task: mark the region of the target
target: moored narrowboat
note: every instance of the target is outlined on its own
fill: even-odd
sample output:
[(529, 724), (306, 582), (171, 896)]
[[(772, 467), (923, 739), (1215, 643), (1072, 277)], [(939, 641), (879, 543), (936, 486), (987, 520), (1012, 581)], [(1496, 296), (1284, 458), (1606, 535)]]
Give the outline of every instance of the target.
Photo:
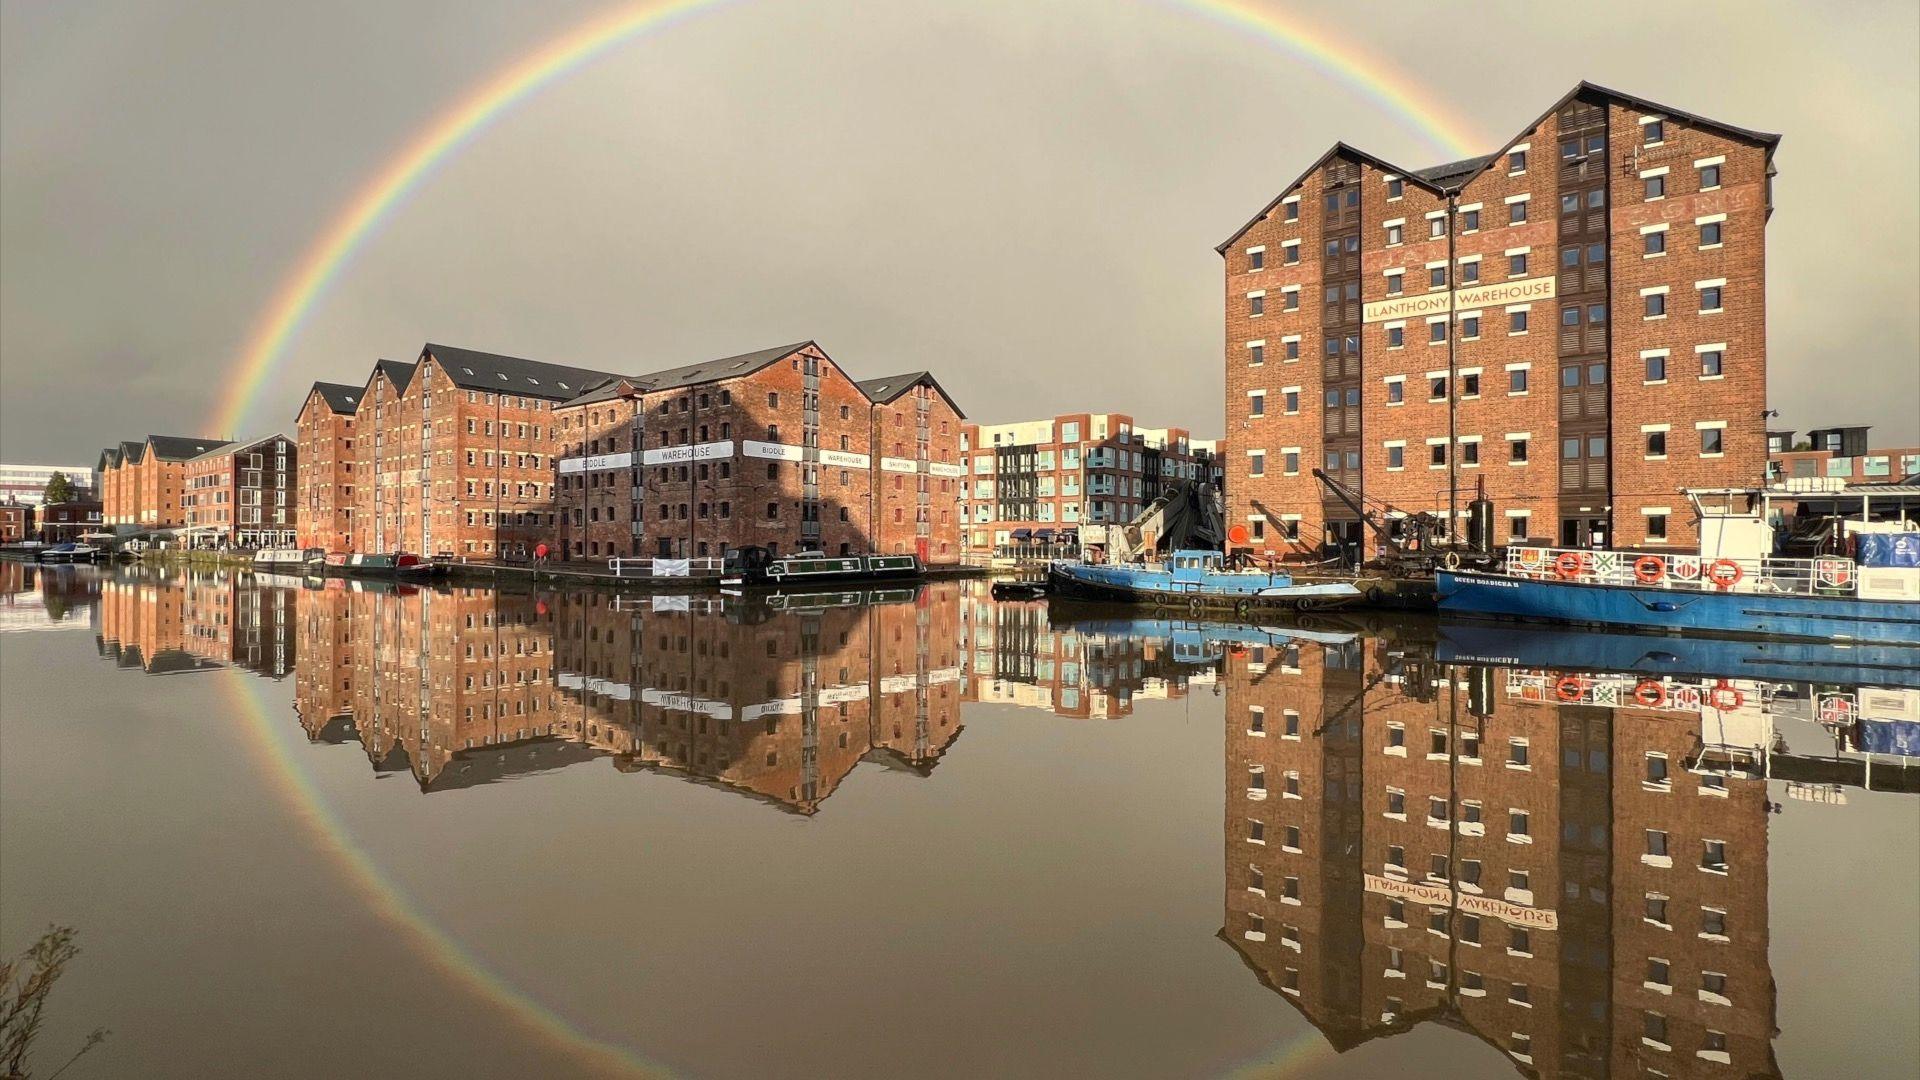
[(1049, 566), (1047, 585), (1050, 595), (1074, 599), (1245, 612), (1263, 609), (1315, 610), (1341, 606), (1362, 599), (1362, 591), (1349, 582), (1299, 583), (1286, 572), (1227, 568), (1220, 551), (1186, 549), (1176, 551), (1160, 563), (1098, 564), (1058, 560)]

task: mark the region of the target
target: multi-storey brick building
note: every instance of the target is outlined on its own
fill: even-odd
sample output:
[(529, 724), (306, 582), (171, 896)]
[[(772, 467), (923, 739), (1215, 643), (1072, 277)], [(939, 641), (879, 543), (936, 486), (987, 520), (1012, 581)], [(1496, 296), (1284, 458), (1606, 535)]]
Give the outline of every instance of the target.
[(36, 531), (35, 516), (35, 507), (23, 503), (13, 502), (0, 502), (0, 543), (14, 543), (28, 539)]
[(1024, 546), (1076, 546), (1081, 523), (1100, 525), (1129, 522), (1173, 480), (1212, 479), (1214, 470), (1214, 443), (1192, 439), (1184, 428), (1139, 429), (1131, 416), (1116, 413), (1060, 414), (1047, 419), (963, 428), (961, 448), (972, 466), (961, 488), (961, 511), (966, 523), (963, 537), (968, 550), (983, 553)]
[(102, 452), (100, 467), (103, 524), (114, 531), (125, 532), (181, 528), (186, 522), (183, 498), (187, 461), (224, 445), (224, 440), (152, 435), (139, 442), (123, 442)]
[(33, 528), (41, 540), (50, 543), (77, 541), (86, 534), (100, 532), (103, 524), (103, 508), (100, 500), (87, 497), (70, 501), (44, 504), (38, 508)]
[(1685, 547), (1696, 540), (1680, 489), (1757, 485), (1765, 460), (1765, 237), (1777, 136), (1743, 129), (1583, 82), (1492, 155), (1428, 169), (1406, 169), (1338, 143), (1217, 249), (1225, 260), (1229, 519), (1248, 526), (1256, 549), (1362, 539), (1354, 514), (1320, 487), (1315, 468), (1395, 510), (1460, 515), (1482, 484), (1506, 520), (1494, 539)]
[(958, 588), (950, 583), (907, 594), (915, 601), (844, 605), (790, 613), (758, 609), (749, 617), (719, 598), (641, 614), (598, 594), (514, 595), (470, 589), (405, 594), (309, 589), (296, 594), (303, 636), (295, 705), (310, 736), (331, 741), (351, 731), (380, 772), (410, 771), (426, 793), (609, 757), (620, 771), (654, 771), (732, 790), (810, 815), (863, 760), (927, 774), (959, 733), (960, 723)]
[(609, 377), (554, 409), (556, 497), (562, 558), (598, 559), (612, 556), (717, 557), (729, 549), (756, 544), (779, 554), (797, 551), (915, 553), (931, 565), (959, 561), (960, 411), (943, 389), (925, 371), (857, 383), (813, 341), (643, 375)]
[(297, 448), (284, 434), (272, 434), (255, 440), (226, 444), (190, 459), (184, 464), (184, 488), (181, 498), (189, 544), (200, 547), (285, 547), (297, 542), (296, 474)]
[[(1525, 1076), (1778, 1075), (1771, 1048), (1774, 990), (1767, 962), (1767, 790), (1764, 778), (1688, 769), (1703, 734), (1700, 711), (1633, 706), (1633, 678), (1579, 677), (1577, 700), (1565, 702), (1564, 673), (1421, 662), (1379, 643), (1250, 649), (1226, 659), (1225, 941), (1341, 1050), (1430, 1021), (1467, 1031), (1503, 1052)], [(1759, 714), (1758, 695), (1738, 708)]]
[(412, 364), (380, 360), (359, 393), (352, 444), (352, 548), (361, 552), (409, 551), (486, 559), (529, 555), (536, 544), (553, 536), (557, 524), (550, 445), (555, 436), (553, 408), (613, 376), (607, 373), (428, 343)]
[(350, 549), (354, 498), (354, 421), (363, 387), (315, 381), (296, 418), (297, 479), (296, 496), (299, 546), (337, 552)]

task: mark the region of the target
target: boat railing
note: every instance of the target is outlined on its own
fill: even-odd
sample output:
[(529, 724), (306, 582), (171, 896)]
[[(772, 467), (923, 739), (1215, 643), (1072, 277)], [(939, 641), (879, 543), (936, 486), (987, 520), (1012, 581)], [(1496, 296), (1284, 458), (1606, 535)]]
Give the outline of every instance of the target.
[(1858, 573), (1852, 560), (1835, 556), (1806, 559), (1770, 558), (1752, 559), (1676, 553), (1624, 552), (1595, 549), (1538, 547), (1508, 547), (1504, 566), (1508, 575), (1535, 580), (1687, 591), (1756, 593), (1813, 596), (1852, 596)]

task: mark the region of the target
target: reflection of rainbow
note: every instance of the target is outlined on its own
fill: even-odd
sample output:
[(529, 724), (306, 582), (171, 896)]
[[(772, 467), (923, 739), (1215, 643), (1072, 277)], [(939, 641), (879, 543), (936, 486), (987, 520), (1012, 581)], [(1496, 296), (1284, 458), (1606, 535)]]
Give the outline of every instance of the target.
[[(387, 215), (439, 165), (516, 104), (640, 34), (704, 10), (722, 6), (727, 0), (640, 0), (568, 30), (491, 77), (424, 127), (358, 191), (309, 247), (273, 297), (250, 336), (209, 430), (232, 433), (245, 430), (250, 406), (313, 307)], [(499, 1006), (530, 1030), (577, 1056), (583, 1063), (610, 1072), (646, 1072), (651, 1067), (631, 1050), (593, 1038), (487, 969), (473, 953), (439, 927), (357, 846), (295, 758), (290, 734), (275, 722), (262, 692), (266, 685), (235, 673), (234, 695), (256, 751), (299, 817), (381, 915), (412, 935), (424, 958)], [(1458, 157), (1483, 142), (1468, 124), (1449, 114), (1404, 75), (1314, 27), (1243, 0), (1165, 0), (1219, 24), (1258, 35), (1323, 72), (1400, 119), (1440, 151)], [(1325, 1043), (1310, 1027), (1305, 1033), (1266, 1053), (1247, 1067), (1262, 1073), (1290, 1072), (1319, 1054)]]
[(634, 1051), (593, 1038), (489, 969), (473, 952), (434, 922), (401, 887), (391, 880), (353, 838), (294, 755), (308, 748), (293, 737), (299, 725), (284, 721), (280, 707), (266, 697), (276, 685), (236, 670), (222, 673), (261, 773), (270, 779), (269, 786), (288, 802), (290, 811), (307, 827), (317, 848), (334, 860), (377, 915), (410, 936), (420, 955), (445, 975), (498, 1006), (525, 1029), (562, 1050), (593, 1071), (613, 1075), (665, 1075), (668, 1070), (641, 1059)]
[[(722, 6), (727, 0), (642, 0), (619, 8), (561, 34), (483, 82), (421, 130), (362, 187), (308, 248), (258, 319), (207, 429), (228, 434), (247, 430), (249, 408), (318, 300), (385, 217), (438, 166), (515, 105), (638, 35), (697, 12)], [(1402, 73), (1348, 45), (1319, 28), (1243, 0), (1167, 0), (1219, 24), (1258, 35), (1308, 63), (1406, 123), (1442, 152), (1462, 158), (1481, 142), (1469, 124), (1452, 115)]]

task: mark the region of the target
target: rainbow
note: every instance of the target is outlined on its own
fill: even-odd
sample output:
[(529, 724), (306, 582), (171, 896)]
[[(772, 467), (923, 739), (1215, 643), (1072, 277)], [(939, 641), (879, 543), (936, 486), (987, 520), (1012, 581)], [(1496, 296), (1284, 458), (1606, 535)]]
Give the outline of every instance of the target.
[(268, 788), (284, 800), (289, 813), (304, 827), (321, 853), (331, 860), (379, 918), (408, 935), (418, 954), (448, 979), (497, 1007), (521, 1029), (594, 1073), (611, 1076), (670, 1076), (666, 1067), (643, 1059), (633, 1050), (591, 1036), (489, 968), (481, 958), (436, 923), (406, 891), (385, 874), (331, 807), (296, 755), (307, 748), (293, 737), (299, 726), (277, 721), (275, 714), (284, 708), (285, 701), (269, 702), (265, 693), (272, 684), (235, 668), (221, 673), (244, 734), (247, 750)]
[[(421, 129), (362, 186), (304, 251), (252, 327), (208, 429), (221, 432), (243, 432), (261, 390), (320, 301), (386, 219), (443, 164), (516, 105), (641, 35), (727, 5), (734, 0), (639, 0), (570, 28), (486, 79)], [(362, 850), (297, 761), (291, 735), (275, 722), (261, 685), (236, 671), (230, 684), (254, 753), (295, 815), (379, 915), (411, 936), (421, 955), (451, 979), (491, 1002), (531, 1033), (594, 1069), (618, 1076), (663, 1071), (630, 1049), (595, 1038), (493, 972), (470, 950), (440, 927)], [(1439, 152), (1461, 158), (1491, 141), (1402, 73), (1317, 26), (1245, 0), (1156, 0), (1221, 26), (1259, 38), (1308, 64), (1411, 128)], [(1311, 1029), (1244, 1065), (1249, 1072), (1291, 1072), (1329, 1051)]]
[[(642, 0), (612, 10), (561, 33), (483, 81), (421, 129), (363, 185), (305, 250), (252, 327), (206, 430), (231, 433), (246, 431), (256, 399), (313, 310), (385, 219), (441, 165), (518, 104), (640, 35), (726, 5), (733, 0)], [(1452, 157), (1466, 157), (1488, 140), (1405, 74), (1330, 33), (1293, 16), (1243, 0), (1158, 0), (1211, 22), (1268, 41), (1370, 101)]]

